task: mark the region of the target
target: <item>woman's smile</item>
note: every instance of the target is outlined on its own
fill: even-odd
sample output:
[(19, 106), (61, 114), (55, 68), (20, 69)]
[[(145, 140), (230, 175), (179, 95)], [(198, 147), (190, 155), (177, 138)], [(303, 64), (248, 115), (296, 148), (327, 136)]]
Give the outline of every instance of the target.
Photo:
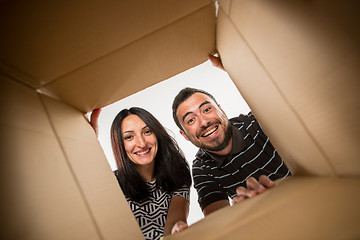
[(149, 149), (139, 152), (138, 152), (133, 153), (139, 156), (142, 156), (148, 154), (150, 152), (151, 148), (147, 148)]

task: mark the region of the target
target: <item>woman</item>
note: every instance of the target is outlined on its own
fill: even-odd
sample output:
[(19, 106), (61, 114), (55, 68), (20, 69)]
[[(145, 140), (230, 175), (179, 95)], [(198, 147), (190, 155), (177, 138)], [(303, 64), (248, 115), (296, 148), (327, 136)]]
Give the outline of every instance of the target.
[(164, 235), (165, 236), (174, 232), (180, 231), (187, 227), (186, 220), (189, 210), (189, 190), (191, 183), (191, 177), (188, 165), (177, 144), (155, 117), (144, 109), (135, 107), (122, 110), (116, 117), (113, 122), (111, 129), (111, 141), (114, 155), (118, 169), (114, 171), (123, 192), (135, 216), (146, 239), (157, 239)]

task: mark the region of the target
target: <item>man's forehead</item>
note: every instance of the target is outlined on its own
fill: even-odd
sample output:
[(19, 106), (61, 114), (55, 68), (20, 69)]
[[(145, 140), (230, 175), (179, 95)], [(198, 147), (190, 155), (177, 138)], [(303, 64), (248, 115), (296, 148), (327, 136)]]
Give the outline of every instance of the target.
[(180, 119), (186, 114), (188, 114), (195, 111), (205, 104), (205, 105), (208, 103), (214, 105), (216, 105), (215, 101), (212, 98), (205, 94), (201, 93), (194, 93), (194, 94), (180, 104), (177, 110), (177, 114)]
[(205, 94), (201, 93), (195, 93), (179, 105), (179, 108), (187, 109), (192, 108), (197, 108), (205, 102), (208, 102), (213, 103), (213, 101), (210, 97)]
[(190, 97), (186, 100), (192, 100), (197, 103), (200, 104), (205, 101), (207, 101), (213, 104), (216, 102), (209, 96), (203, 93), (198, 92), (196, 93), (195, 93)]

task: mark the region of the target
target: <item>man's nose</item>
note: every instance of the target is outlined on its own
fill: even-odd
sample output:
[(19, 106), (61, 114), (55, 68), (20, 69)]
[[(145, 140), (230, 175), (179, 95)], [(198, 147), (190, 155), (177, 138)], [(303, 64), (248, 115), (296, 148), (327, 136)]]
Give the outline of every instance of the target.
[(198, 118), (200, 126), (201, 127), (206, 127), (208, 126), (210, 121), (206, 116), (200, 115)]

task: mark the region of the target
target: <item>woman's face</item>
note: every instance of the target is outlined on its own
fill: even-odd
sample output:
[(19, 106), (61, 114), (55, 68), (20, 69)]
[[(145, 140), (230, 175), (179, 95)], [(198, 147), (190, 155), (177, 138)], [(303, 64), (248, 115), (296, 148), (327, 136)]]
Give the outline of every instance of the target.
[(122, 132), (122, 136), (126, 153), (130, 160), (136, 164), (137, 166), (141, 166), (154, 164), (154, 160), (157, 153), (158, 146), (158, 142), (156, 136), (144, 122), (141, 118), (133, 114), (128, 116), (123, 120), (121, 124)]

